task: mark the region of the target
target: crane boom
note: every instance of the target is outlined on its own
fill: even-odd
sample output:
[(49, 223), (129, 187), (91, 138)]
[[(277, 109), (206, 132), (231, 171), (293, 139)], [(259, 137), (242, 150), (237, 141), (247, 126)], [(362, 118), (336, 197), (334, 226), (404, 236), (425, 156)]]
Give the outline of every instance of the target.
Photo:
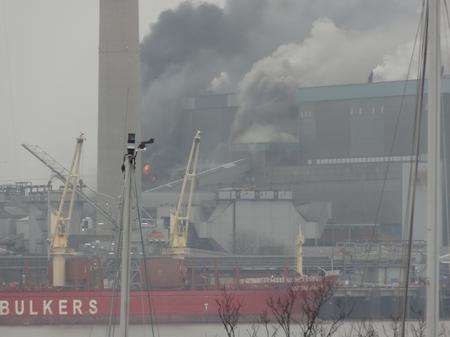
[[(230, 162), (225, 163), (219, 166), (202, 171), (197, 173), (197, 178), (217, 173), (221, 170), (236, 167), (236, 166), (249, 161), (249, 158), (244, 158)], [(164, 188), (172, 188), (178, 184), (183, 182), (184, 178), (174, 180), (151, 188), (144, 191), (145, 192), (153, 192), (158, 191)]]
[[(50, 253), (52, 257), (53, 271), (53, 286), (57, 287), (61, 287), (65, 286), (65, 261), (66, 255), (71, 253), (68, 244), (69, 227), (71, 222), (73, 212), (76, 188), (79, 184), (80, 180), (80, 167), (82, 146), (84, 142), (83, 133), (76, 140), (76, 144), (75, 151), (67, 177), (65, 182), (58, 209), (51, 212), (50, 233), (50, 240), (51, 244), (50, 249)], [(70, 200), (67, 207), (67, 197)]]
[[(25, 149), (30, 153), (48, 168), (61, 182), (65, 183), (69, 174), (69, 170), (67, 169), (49, 154), (37, 145), (23, 143), (22, 146)], [(99, 206), (97, 202), (91, 198), (85, 193), (83, 192), (82, 187), (87, 187), (83, 183), (83, 186), (77, 185), (75, 189), (76, 193), (89, 204), (95, 208), (105, 219), (115, 226), (117, 225), (116, 219), (106, 210)]]
[(169, 244), (171, 249), (184, 248), (188, 247), (189, 226), (192, 216), (192, 201), (197, 175), (197, 167), (199, 151), (199, 147), (201, 136), (201, 132), (197, 131), (192, 143), (192, 146), (190, 151), (186, 169), (179, 198), (175, 212), (170, 214), (170, 240)]
[(24, 148), (29, 152), (54, 173), (57, 178), (64, 182), (66, 181), (66, 178), (69, 173), (69, 171), (49, 154), (37, 145), (23, 143), (22, 146)]

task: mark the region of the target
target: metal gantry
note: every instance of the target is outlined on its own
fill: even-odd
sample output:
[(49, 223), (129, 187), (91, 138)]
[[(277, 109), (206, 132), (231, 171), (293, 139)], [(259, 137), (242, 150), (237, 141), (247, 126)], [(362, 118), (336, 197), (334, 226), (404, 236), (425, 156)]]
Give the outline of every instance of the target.
[[(54, 158), (43, 149), (37, 145), (29, 144), (25, 143), (21, 145), (25, 149), (47, 167), (52, 173), (58, 179), (62, 182), (65, 183), (69, 174), (69, 170), (67, 169)], [(111, 223), (113, 226), (117, 226), (117, 221), (111, 213), (103, 208), (104, 207), (99, 206), (97, 202), (86, 194), (82, 189), (87, 186), (83, 183), (83, 185), (77, 185), (75, 190), (77, 194), (89, 204), (96, 209), (96, 211), (102, 215), (104, 219)], [(89, 190), (93, 191), (92, 189)]]
[(201, 134), (201, 132), (197, 131), (193, 141), (189, 156), (187, 165), (179, 198), (175, 212), (170, 214), (170, 242), (169, 244), (171, 249), (183, 249), (188, 247), (189, 224), (192, 219), (192, 200), (196, 182), (197, 174), (197, 167)]
[[(82, 133), (76, 140), (76, 144), (75, 151), (69, 171), (65, 182), (58, 209), (51, 212), (50, 231), (50, 254), (52, 258), (53, 286), (57, 287), (61, 287), (65, 286), (65, 265), (66, 255), (70, 254), (70, 250), (68, 246), (69, 228), (71, 223), (74, 206), (76, 188), (79, 184), (80, 178), (80, 167), (82, 147), (84, 142), (84, 137)], [(68, 198), (68, 206), (65, 205)]]

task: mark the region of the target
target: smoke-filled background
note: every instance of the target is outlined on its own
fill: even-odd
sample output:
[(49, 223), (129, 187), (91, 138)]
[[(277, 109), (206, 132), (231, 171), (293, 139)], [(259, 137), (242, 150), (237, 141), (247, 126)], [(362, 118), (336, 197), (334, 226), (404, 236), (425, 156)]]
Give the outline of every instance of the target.
[[(140, 25), (142, 37), (142, 109), (144, 134), (159, 136), (155, 156), (169, 168), (173, 162), (183, 162), (186, 154), (181, 150), (175, 132), (179, 125), (180, 106), (184, 97), (206, 91), (240, 93), (241, 109), (232, 134), (241, 141), (292, 140), (292, 135), (281, 133), (272, 122), (290, 114), (296, 107), (283, 97), (291, 97), (297, 85), (355, 82), (366, 82), (369, 70), (374, 67), (375, 80), (404, 78), (417, 21), (420, 0), (344, 0), (340, 1), (324, 0), (309, 1), (301, 0), (205, 0), (219, 5), (202, 5), (202, 0), (192, 0), (178, 7), (181, 0), (140, 0)], [(82, 130), (87, 136), (83, 175), (88, 184), (95, 186), (97, 149), (98, 5), (96, 1), (47, 0), (41, 3), (31, 0), (2, 0), (0, 8), (0, 71), (3, 75), (0, 81), (0, 109), (1, 123), (0, 182), (31, 180), (37, 183), (48, 183), (48, 171), (19, 147), (22, 142), (36, 143), (67, 165), (70, 161), (75, 139)], [(347, 43), (347, 47), (337, 42), (336, 37)], [(269, 64), (278, 64), (274, 69), (265, 68)], [(171, 7), (159, 17), (159, 12)], [(323, 34), (329, 30), (331, 35)]]
[(365, 82), (373, 69), (375, 81), (401, 79), (405, 77), (419, 14), (419, 2), (407, 0), (348, 0), (340, 1), (318, 0), (227, 0), (223, 8), (212, 4), (199, 4), (183, 3), (175, 9), (163, 12), (142, 43), (142, 101), (143, 133), (147, 136), (156, 136), (158, 144), (152, 157), (158, 166), (168, 167), (185, 159), (176, 132), (182, 127), (180, 115), (184, 98), (206, 92), (223, 93), (237, 92), (238, 96), (239, 110), (234, 121), (231, 132), (231, 141), (248, 142), (294, 142), (293, 136), (276, 129), (280, 121), (291, 118), (296, 108), (292, 95), (298, 87), (360, 82)]

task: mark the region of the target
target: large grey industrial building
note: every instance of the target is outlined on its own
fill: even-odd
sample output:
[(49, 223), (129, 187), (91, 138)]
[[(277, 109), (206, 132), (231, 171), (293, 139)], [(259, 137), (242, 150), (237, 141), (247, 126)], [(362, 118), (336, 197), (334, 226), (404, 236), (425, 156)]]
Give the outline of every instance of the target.
[[(238, 109), (238, 101), (235, 95), (203, 95), (187, 99), (183, 113), (184, 132), (179, 138), (180, 146), (187, 149), (196, 128), (203, 131), (200, 159), (205, 165), (213, 152), (220, 148), (225, 159), (249, 158), (239, 167), (234, 167), (200, 179), (199, 186), (202, 196), (196, 207), (196, 225), (200, 235), (213, 238), (228, 250), (237, 253), (292, 253), (299, 224), (304, 229), (307, 245), (332, 245), (344, 241), (387, 240), (401, 240), (402, 224), (405, 219), (405, 203), (407, 194), (409, 166), (411, 162), (413, 129), (416, 95), (416, 81), (404, 82), (385, 82), (305, 88), (297, 90), (298, 115), (292, 120), (288, 133), (294, 131), (297, 142), (285, 143), (235, 143), (230, 138), (232, 122)], [(157, 217), (160, 224), (167, 223), (168, 211), (175, 203), (177, 188), (160, 192), (145, 192), (143, 196), (146, 207)], [(423, 200), (424, 186), (421, 181), (418, 190), (415, 239), (424, 239), (424, 207)], [(443, 79), (443, 103), (445, 144), (450, 144), (447, 115), (450, 108), (450, 79)], [(444, 223), (448, 201), (444, 198)], [(279, 196), (287, 193), (292, 197), (280, 200)], [(443, 241), (447, 241), (447, 231), (444, 225)], [(426, 139), (426, 129), (424, 125), (422, 139)]]
[[(288, 130), (298, 141), (289, 143), (237, 143), (230, 139), (232, 124), (239, 107), (235, 94), (219, 95), (207, 94), (186, 99), (182, 114), (184, 127), (178, 138), (179, 144), (186, 155), (196, 128), (203, 130), (200, 158), (200, 170), (211, 168), (211, 158), (219, 150), (224, 162), (244, 158), (239, 164), (200, 177), (194, 203), (194, 222), (199, 236), (215, 239), (227, 252), (239, 254), (293, 255), (299, 227), (304, 232), (307, 246), (332, 246), (345, 241), (362, 242), (371, 240), (386, 241), (401, 240), (405, 214), (409, 166), (411, 162), (412, 136), (416, 81), (359, 84), (309, 88), (302, 88), (297, 91), (298, 112)], [(40, 200), (38, 217), (25, 210), (16, 213), (17, 198), (9, 200), (3, 192), (3, 202), (0, 206), (2, 229), (12, 235), (23, 233), (27, 250), (42, 253), (45, 249), (46, 228), (44, 224), (45, 200)], [(143, 204), (153, 219), (144, 220), (150, 224), (146, 229), (147, 239), (151, 242), (167, 240), (170, 210), (174, 208), (179, 191), (178, 184), (156, 191), (143, 193)], [(422, 178), (418, 186), (415, 239), (424, 239), (424, 202), (425, 186)], [(445, 78), (443, 82), (444, 142), (445, 159), (449, 154), (448, 114), (450, 107), (450, 80)], [(443, 214), (446, 225), (448, 202), (446, 196), (449, 185), (447, 179), (443, 179), (444, 205)], [(443, 243), (448, 242), (447, 226), (444, 226)], [(165, 179), (157, 179), (153, 185), (164, 183)], [(426, 165), (422, 162), (420, 171), (422, 176)], [(43, 222), (39, 226), (31, 224), (35, 220)], [(144, 176), (144, 183), (149, 186), (148, 177)], [(157, 171), (158, 162), (151, 162)], [(176, 170), (176, 174), (181, 175), (183, 170)]]

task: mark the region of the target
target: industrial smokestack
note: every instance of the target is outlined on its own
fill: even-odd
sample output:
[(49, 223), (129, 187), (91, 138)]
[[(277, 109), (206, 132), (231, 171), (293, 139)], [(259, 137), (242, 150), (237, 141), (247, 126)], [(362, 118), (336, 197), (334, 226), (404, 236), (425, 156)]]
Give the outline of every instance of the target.
[(138, 19), (138, 0), (123, 0), (119, 1), (105, 0), (100, 0), (100, 26), (99, 59), (98, 147), (97, 188), (100, 193), (115, 197), (120, 196), (123, 179), (121, 172), (121, 168), (126, 142), (126, 134), (135, 133), (140, 140), (140, 125), (138, 116), (140, 96), (140, 71), (139, 48)]

